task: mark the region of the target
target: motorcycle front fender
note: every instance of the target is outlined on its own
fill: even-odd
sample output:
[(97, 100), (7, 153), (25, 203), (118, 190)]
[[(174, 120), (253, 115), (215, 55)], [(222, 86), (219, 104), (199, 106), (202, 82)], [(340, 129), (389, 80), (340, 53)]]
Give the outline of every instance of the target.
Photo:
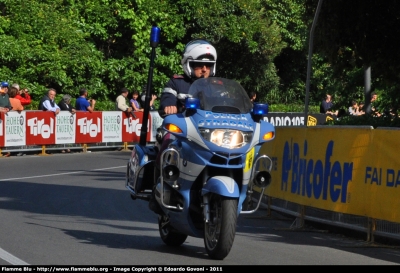
[(203, 187), (201, 192), (202, 196), (203, 196), (209, 193), (214, 193), (223, 196), (235, 198), (239, 198), (240, 193), (239, 188), (235, 180), (230, 177), (224, 176), (216, 176), (210, 178)]

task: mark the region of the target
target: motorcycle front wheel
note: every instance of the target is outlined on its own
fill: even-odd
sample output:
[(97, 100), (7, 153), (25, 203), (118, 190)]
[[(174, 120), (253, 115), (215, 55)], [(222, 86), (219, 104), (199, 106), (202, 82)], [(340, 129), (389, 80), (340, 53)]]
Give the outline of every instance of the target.
[(188, 236), (184, 234), (173, 231), (169, 223), (169, 219), (167, 216), (163, 215), (159, 215), (158, 217), (158, 221), (159, 229), (160, 236), (164, 243), (169, 246), (179, 246), (183, 244)]
[(237, 210), (238, 200), (236, 199), (229, 198), (215, 194), (211, 194), (209, 199), (210, 221), (205, 223), (205, 231), (204, 240), (206, 251), (211, 258), (221, 260), (225, 258), (228, 255), (233, 244), (236, 230), (237, 216)]

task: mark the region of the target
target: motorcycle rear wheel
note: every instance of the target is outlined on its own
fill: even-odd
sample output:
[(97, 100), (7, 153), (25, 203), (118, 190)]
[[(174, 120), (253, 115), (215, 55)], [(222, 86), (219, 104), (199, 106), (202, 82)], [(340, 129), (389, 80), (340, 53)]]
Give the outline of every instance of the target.
[(221, 260), (225, 258), (229, 253), (233, 243), (236, 231), (237, 215), (237, 210), (238, 200), (229, 198), (215, 194), (211, 194), (209, 199), (210, 213), (210, 221), (205, 224), (205, 229), (204, 242), (206, 251), (211, 258)]
[(180, 233), (173, 231), (169, 223), (169, 220), (167, 216), (163, 215), (159, 215), (158, 217), (158, 221), (159, 229), (160, 236), (164, 243), (169, 246), (179, 246), (183, 244), (188, 236), (188, 235)]

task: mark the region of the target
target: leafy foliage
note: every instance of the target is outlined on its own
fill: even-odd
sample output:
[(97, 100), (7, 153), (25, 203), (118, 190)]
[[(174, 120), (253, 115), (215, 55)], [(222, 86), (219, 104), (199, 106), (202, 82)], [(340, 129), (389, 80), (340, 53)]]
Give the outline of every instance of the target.
[(365, 114), (366, 115), (356, 116), (350, 116), (352, 115), (342, 117), (339, 119), (335, 120), (331, 120), (327, 122), (327, 125), (344, 125), (365, 126), (371, 126), (375, 128), (380, 127), (400, 127), (400, 117), (396, 116), (384, 115), (380, 117), (377, 117), (373, 115)]
[[(293, 104), (273, 104), (269, 105), (269, 112), (291, 112), (295, 113), (304, 112), (304, 105), (302, 104), (295, 104), (291, 103)], [(319, 113), (319, 106), (310, 106), (309, 111), (309, 113), (314, 114)]]
[[(370, 93), (364, 94), (362, 88), (364, 84), (363, 70), (368, 67), (372, 69), (371, 90), (381, 94), (381, 110), (391, 109), (396, 113), (400, 107), (400, 102), (398, 98), (400, 74), (396, 71), (400, 70), (400, 54), (398, 50), (400, 43), (399, 37), (400, 31), (400, 19), (397, 11), (400, 7), (400, 2), (393, 0), (386, 1), (366, 0), (353, 0), (349, 6), (348, 1), (338, 0), (334, 1), (324, 1), (319, 16), (315, 37), (315, 47), (319, 54), (324, 57), (324, 62), (331, 65), (332, 73), (330, 78), (332, 82), (331, 86), (336, 95), (346, 99), (348, 104), (353, 98), (360, 98), (360, 94), (367, 107), (370, 103)], [(309, 16), (315, 12), (318, 0), (308, 0), (306, 5)]]
[(18, 83), (29, 88), (35, 100), (39, 100), (48, 88), (55, 88), (59, 94), (69, 94), (76, 97), (80, 87), (87, 87), (91, 97), (99, 101), (114, 100), (122, 86), (140, 91), (147, 85), (150, 62), (151, 49), (149, 45), (149, 37), (151, 26), (155, 24), (162, 29), (160, 43), (156, 50), (156, 56), (153, 68), (152, 88), (155, 93), (159, 93), (170, 76), (176, 73), (182, 73), (180, 58), (185, 44), (195, 38), (205, 38), (214, 43), (219, 54), (218, 75), (237, 79), (249, 90), (277, 90), (279, 81), (273, 61), (284, 45), (281, 39), (278, 26), (271, 21), (258, 0), (221, 2), (209, 0), (205, 1), (172, 1), (144, 0), (87, 1), (65, 0), (26, 1), (18, 0), (0, 0), (0, 8), (2, 12), (0, 19), (0, 37), (4, 42), (0, 57), (2, 80)]
[[(35, 0), (31, 1), (13, 0), (0, 0), (0, 37), (3, 41), (0, 56), (0, 78), (30, 89), (34, 100), (39, 100), (48, 87), (55, 88), (59, 94), (69, 94), (76, 98), (80, 87), (87, 87), (91, 97), (98, 100), (98, 110), (110, 108), (121, 87), (140, 91), (147, 85), (149, 71), (153, 71), (153, 92), (160, 93), (165, 83), (173, 74), (182, 73), (180, 61), (185, 44), (195, 38), (205, 38), (214, 44), (218, 52), (217, 76), (236, 79), (249, 91), (257, 91), (259, 101), (265, 101), (273, 105), (292, 104), (301, 106), (304, 102), (309, 37), (309, 32), (318, 0), (238, 0), (226, 1), (204, 0), (164, 0), (110, 0), (93, 1), (71, 0)], [(396, 50), (400, 46), (398, 36), (400, 20), (396, 14), (400, 4), (395, 1), (354, 0), (350, 6), (344, 0), (324, 1), (316, 28), (310, 94), (311, 107), (318, 106), (325, 93), (332, 93), (338, 108), (347, 109), (351, 100), (368, 101), (364, 96), (364, 67), (372, 66), (372, 89), (379, 93), (379, 110), (396, 112), (400, 109), (399, 88), (400, 53)], [(149, 35), (152, 24), (161, 28), (160, 45), (155, 49), (156, 55), (154, 66), (150, 67), (151, 48), (149, 44)]]

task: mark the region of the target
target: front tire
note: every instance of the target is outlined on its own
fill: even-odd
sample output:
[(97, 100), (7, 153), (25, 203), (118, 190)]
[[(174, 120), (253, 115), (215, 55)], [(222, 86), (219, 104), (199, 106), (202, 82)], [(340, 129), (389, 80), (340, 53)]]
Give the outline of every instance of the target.
[(209, 223), (205, 223), (205, 231), (204, 240), (206, 251), (211, 258), (214, 259), (222, 260), (228, 255), (233, 244), (236, 230), (237, 216), (237, 210), (238, 200), (229, 198), (215, 194), (211, 194), (209, 199), (210, 219)]
[(169, 246), (179, 246), (183, 244), (188, 236), (188, 235), (176, 232), (172, 230), (172, 228), (169, 223), (169, 219), (167, 216), (163, 215), (159, 215), (158, 218), (159, 230), (160, 236), (164, 243)]

